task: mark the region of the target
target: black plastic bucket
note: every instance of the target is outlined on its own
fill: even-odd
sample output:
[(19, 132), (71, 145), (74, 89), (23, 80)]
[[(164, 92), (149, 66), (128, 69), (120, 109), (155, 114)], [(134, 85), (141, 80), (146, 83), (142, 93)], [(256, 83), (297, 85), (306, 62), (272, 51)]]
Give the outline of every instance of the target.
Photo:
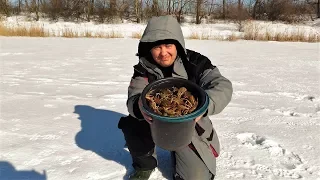
[[(167, 150), (174, 151), (187, 146), (191, 141), (194, 132), (195, 124), (194, 119), (199, 116), (206, 112), (209, 104), (209, 100), (207, 95), (205, 91), (200, 87), (196, 84), (191, 81), (181, 78), (171, 77), (154, 81), (146, 86), (142, 93), (141, 97), (143, 106), (142, 110), (153, 119), (152, 123), (150, 126), (153, 139), (156, 145), (162, 148)], [(191, 113), (183, 116), (177, 117), (172, 117), (162, 116), (155, 113), (149, 106), (145, 97), (150, 90), (154, 90), (154, 92), (158, 92), (160, 89), (171, 88), (174, 86), (178, 88), (185, 87), (196, 98), (198, 98), (198, 105), (196, 109)]]

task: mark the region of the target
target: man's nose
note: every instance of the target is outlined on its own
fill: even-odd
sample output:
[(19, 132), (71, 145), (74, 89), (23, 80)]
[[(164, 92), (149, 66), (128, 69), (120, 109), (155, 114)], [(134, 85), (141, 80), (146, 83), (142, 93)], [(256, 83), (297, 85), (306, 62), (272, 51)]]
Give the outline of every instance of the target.
[(165, 56), (167, 53), (167, 52), (166, 48), (161, 48), (160, 54), (161, 56)]

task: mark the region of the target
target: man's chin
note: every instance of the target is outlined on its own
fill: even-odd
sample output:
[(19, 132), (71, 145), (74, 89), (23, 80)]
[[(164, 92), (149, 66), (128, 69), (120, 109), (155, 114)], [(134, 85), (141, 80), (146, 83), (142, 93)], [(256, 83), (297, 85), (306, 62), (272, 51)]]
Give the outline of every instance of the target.
[(172, 65), (173, 63), (166, 62), (162, 62), (161, 65), (163, 67), (168, 67)]

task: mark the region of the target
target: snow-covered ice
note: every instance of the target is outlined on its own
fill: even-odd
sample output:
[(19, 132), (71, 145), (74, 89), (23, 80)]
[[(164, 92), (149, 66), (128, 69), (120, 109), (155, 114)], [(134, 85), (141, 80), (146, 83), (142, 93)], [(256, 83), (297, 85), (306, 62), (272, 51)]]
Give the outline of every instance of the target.
[[(0, 121), (0, 180), (20, 180), (26, 177), (39, 180), (126, 179), (128, 173), (132, 171), (131, 162), (121, 131), (116, 127), (120, 117), (128, 114), (126, 109), (127, 87), (133, 72), (133, 66), (138, 61), (136, 56), (138, 40), (134, 39), (85, 39), (0, 37), (1, 46), (0, 51), (1, 98)], [(234, 90), (233, 99), (223, 112), (211, 118), (221, 141), (221, 153), (217, 161), (217, 180), (250, 179), (254, 180), (293, 179), (320, 180), (320, 141), (319, 137), (320, 117), (320, 64), (319, 43), (291, 43), (244, 41), (233, 42), (186, 40), (186, 46), (209, 57), (213, 64), (217, 65), (222, 73), (233, 82)], [(151, 179), (171, 179), (171, 170), (170, 155), (166, 150), (158, 149), (159, 167), (153, 174)]]

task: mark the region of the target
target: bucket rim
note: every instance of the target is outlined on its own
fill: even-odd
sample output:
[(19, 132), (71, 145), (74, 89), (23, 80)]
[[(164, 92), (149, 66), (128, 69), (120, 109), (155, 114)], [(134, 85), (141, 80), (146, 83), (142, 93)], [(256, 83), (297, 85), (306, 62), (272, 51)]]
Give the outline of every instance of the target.
[(163, 116), (147, 111), (142, 105), (142, 110), (149, 115), (154, 119), (167, 122), (174, 123), (183, 122), (187, 122), (193, 120), (199, 116), (205, 113), (207, 110), (209, 103), (208, 96), (206, 93), (206, 99), (204, 105), (199, 109), (198, 110), (186, 115), (182, 116), (174, 117)]
[(143, 91), (141, 95), (146, 94), (146, 89), (152, 89), (148, 87), (152, 86), (151, 87), (157, 83), (162, 81), (174, 79), (174, 80), (187, 81), (198, 89), (202, 93), (203, 93), (205, 99), (203, 105), (197, 110), (189, 114), (181, 116), (176, 117), (172, 117), (164, 116), (159, 115), (152, 111), (148, 111), (143, 105), (141, 110), (150, 116), (154, 119), (167, 122), (174, 123), (183, 122), (187, 122), (193, 120), (199, 116), (203, 114), (207, 111), (209, 104), (209, 98), (206, 92), (200, 86), (193, 82), (183, 78), (175, 77), (167, 77), (169, 78), (165, 78), (157, 80), (147, 85)]

